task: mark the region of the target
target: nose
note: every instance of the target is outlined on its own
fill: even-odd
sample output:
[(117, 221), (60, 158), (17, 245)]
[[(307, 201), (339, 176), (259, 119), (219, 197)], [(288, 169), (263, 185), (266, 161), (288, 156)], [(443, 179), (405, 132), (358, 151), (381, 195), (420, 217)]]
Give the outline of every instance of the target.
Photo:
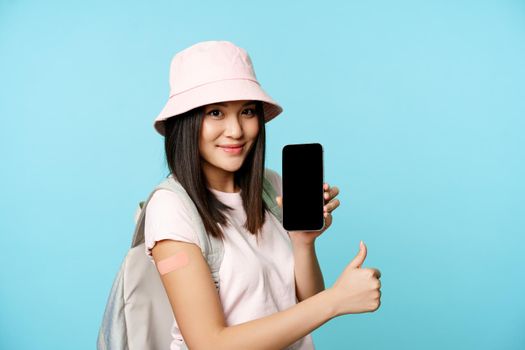
[(243, 133), (243, 129), (241, 124), (236, 116), (232, 115), (231, 117), (227, 118), (227, 121), (225, 131), (225, 136), (228, 136), (234, 138), (238, 138), (242, 137)]

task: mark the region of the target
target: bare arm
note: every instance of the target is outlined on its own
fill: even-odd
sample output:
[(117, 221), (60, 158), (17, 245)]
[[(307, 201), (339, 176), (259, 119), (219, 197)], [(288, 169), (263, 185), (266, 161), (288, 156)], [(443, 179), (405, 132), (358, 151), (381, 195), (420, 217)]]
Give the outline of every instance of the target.
[(184, 266), (160, 276), (165, 288), (177, 322), (186, 342), (191, 349), (208, 349), (227, 350), (244, 349), (265, 350), (285, 348), (314, 330), (331, 319), (337, 316), (334, 300), (335, 294), (332, 289), (325, 290), (283, 311), (275, 313), (269, 316), (232, 326), (226, 325), (220, 300), (215, 288), (208, 266), (199, 248), (194, 244), (170, 240), (164, 240), (157, 243), (152, 250), (153, 257), (156, 262), (181, 252), (188, 255), (188, 263)]
[(233, 326), (223, 328), (220, 332), (218, 338), (219, 349), (283, 349), (308, 334), (336, 316), (335, 312), (332, 306), (331, 297), (328, 289), (285, 310), (266, 317)]
[(320, 292), (325, 290), (324, 278), (315, 252), (315, 244), (293, 244), (293, 250), (295, 265), (294, 269), (295, 273), (296, 294), (299, 302), (300, 301), (304, 300)]
[[(334, 199), (340, 191), (337, 187), (330, 188), (328, 183), (323, 184), (325, 204), (323, 210), (324, 210), (325, 224), (322, 230), (311, 232), (296, 232), (294, 231), (288, 232), (292, 243), (294, 255), (295, 267), (294, 266), (297, 301), (301, 301), (318, 293), (325, 290), (324, 280), (321, 269), (318, 262), (315, 250), (315, 239), (325, 231), (332, 224), (332, 216), (331, 212), (337, 208), (340, 203), (338, 199)], [(280, 195), (276, 197), (277, 204), (282, 208), (282, 198)]]

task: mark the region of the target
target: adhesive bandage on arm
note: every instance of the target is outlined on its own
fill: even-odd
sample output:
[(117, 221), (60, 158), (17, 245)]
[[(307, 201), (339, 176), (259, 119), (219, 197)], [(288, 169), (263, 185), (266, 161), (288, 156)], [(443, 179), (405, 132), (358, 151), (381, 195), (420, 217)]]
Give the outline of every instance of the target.
[(167, 258), (160, 260), (156, 265), (158, 270), (161, 275), (164, 275), (168, 273), (176, 270), (185, 266), (189, 264), (189, 258), (188, 254), (184, 251), (180, 251)]

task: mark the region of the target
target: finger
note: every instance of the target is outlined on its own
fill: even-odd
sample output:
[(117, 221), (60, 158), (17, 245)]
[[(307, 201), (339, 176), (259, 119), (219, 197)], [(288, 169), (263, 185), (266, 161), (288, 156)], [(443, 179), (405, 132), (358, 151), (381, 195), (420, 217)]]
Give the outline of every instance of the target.
[(339, 194), (339, 188), (336, 186), (335, 186), (330, 189), (331, 197), (332, 198), (333, 198)]
[(324, 213), (325, 221), (326, 226), (330, 225), (332, 221), (332, 215), (329, 213)]
[(282, 208), (282, 198), (281, 196), (277, 196), (276, 199), (276, 201), (280, 208), (281, 206)]
[(360, 246), (360, 250), (359, 251), (352, 261), (349, 263), (348, 267), (351, 268), (360, 268), (365, 259), (367, 255), (367, 248), (363, 241)]
[(337, 186), (332, 187), (332, 188), (325, 186), (325, 190), (324, 195), (325, 202), (328, 202), (333, 199), (339, 194), (339, 190)]
[(340, 201), (338, 199), (334, 199), (336, 200), (333, 200), (324, 206), (325, 211), (331, 212), (335, 209), (340, 205)]
[(340, 205), (340, 201), (338, 199), (334, 199), (336, 200), (333, 200), (324, 206), (325, 211), (331, 212)]
[(368, 269), (372, 270), (373, 276), (374, 276), (379, 279), (381, 276), (381, 274), (379, 270), (375, 268), (370, 268)]
[(325, 188), (323, 194), (323, 198), (324, 196), (325, 203), (329, 201), (331, 199), (330, 188), (328, 187), (329, 188)]

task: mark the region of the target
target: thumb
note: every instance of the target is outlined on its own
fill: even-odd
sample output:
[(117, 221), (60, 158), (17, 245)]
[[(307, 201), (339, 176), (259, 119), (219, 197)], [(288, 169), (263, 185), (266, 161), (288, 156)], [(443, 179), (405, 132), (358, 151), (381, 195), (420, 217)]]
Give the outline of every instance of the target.
[(276, 199), (276, 201), (280, 208), (281, 206), (282, 208), (282, 198), (281, 196), (277, 196)]
[(367, 255), (367, 250), (366, 246), (362, 240), (360, 243), (360, 250), (348, 266), (351, 268), (360, 268), (364, 261)]

